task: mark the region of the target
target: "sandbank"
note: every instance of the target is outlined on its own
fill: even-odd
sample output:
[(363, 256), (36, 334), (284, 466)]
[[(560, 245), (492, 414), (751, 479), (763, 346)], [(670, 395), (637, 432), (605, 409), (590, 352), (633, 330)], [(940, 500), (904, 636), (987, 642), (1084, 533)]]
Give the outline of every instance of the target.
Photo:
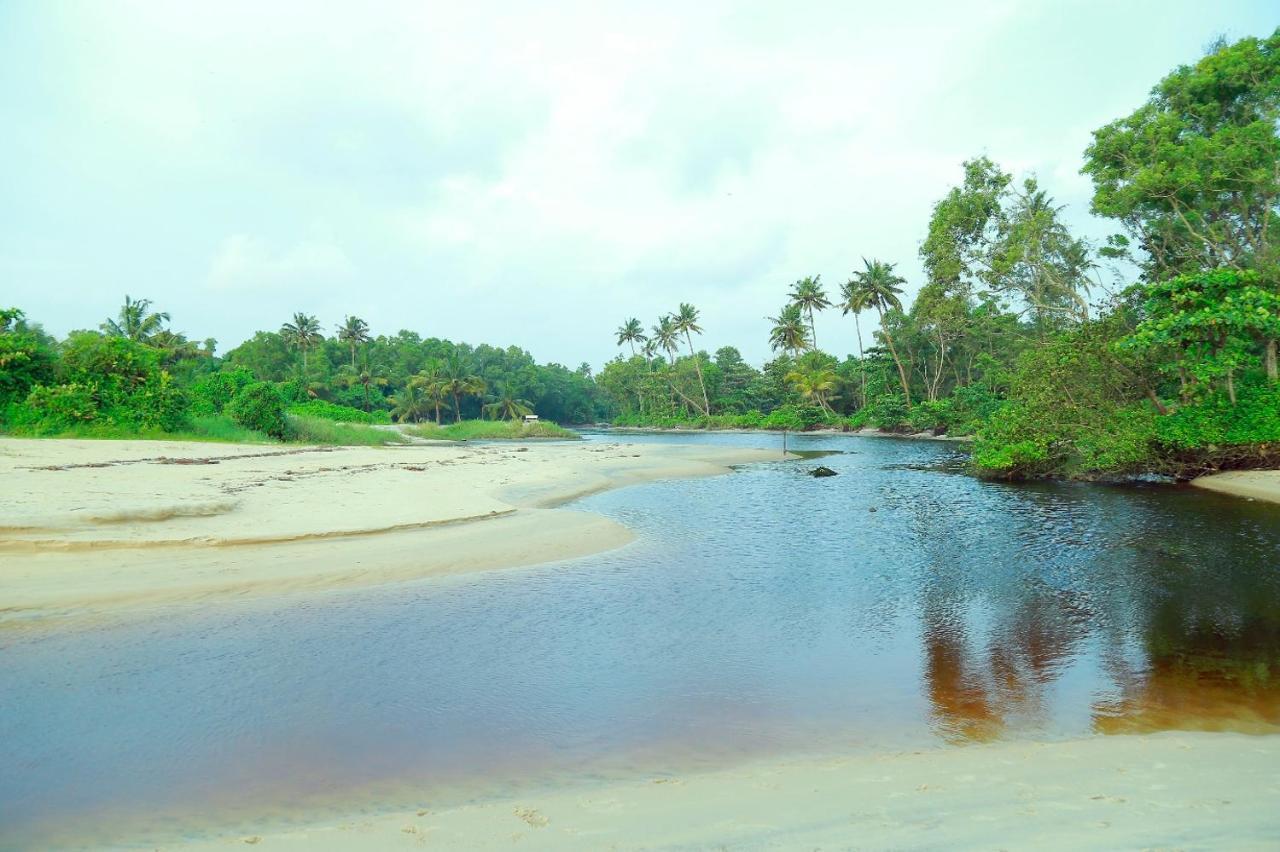
[(655, 479), (720, 474), (736, 464), (780, 458), (779, 453), (754, 450), (595, 442), (338, 448), (162, 442), (0, 439), (0, 626), (56, 615), (76, 615), (141, 604), (194, 601), (349, 585), (367, 585), (445, 573), (527, 565), (585, 555), (623, 545), (633, 538), (626, 528), (598, 515), (556, 508), (571, 499), (603, 489)]
[(686, 776), (660, 776), (556, 790), (439, 809), (426, 802), (414, 809), (317, 822), (292, 821), (288, 828), (189, 840), (182, 848), (204, 850), (238, 848), (331, 850), (423, 848), (634, 849), (1009, 849), (1156, 848), (1273, 849), (1280, 834), (1280, 737), (1198, 733), (1162, 733), (1049, 743), (1001, 743), (876, 756), (766, 760), (731, 769)]
[(1253, 470), (1251, 471), (1233, 471), (1198, 477), (1190, 483), (1194, 486), (1236, 496), (1272, 502), (1280, 503), (1280, 470)]

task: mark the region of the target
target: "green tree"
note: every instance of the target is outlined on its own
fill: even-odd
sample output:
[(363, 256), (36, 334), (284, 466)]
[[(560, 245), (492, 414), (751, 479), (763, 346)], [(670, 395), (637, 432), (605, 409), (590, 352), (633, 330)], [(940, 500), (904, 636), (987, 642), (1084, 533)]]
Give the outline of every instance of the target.
[(149, 311), (152, 303), (149, 299), (132, 300), (127, 294), (124, 303), (120, 310), (116, 319), (108, 319), (101, 326), (101, 330), (108, 335), (125, 338), (137, 342), (146, 343), (163, 329), (165, 323), (170, 321), (169, 313)]
[(350, 351), (350, 362), (353, 370), (356, 366), (356, 357), (358, 345), (370, 342), (369, 326), (365, 321), (355, 316), (347, 316), (342, 324), (337, 327), (337, 336), (339, 340), (348, 344)]
[(906, 370), (896, 348), (893, 336), (885, 322), (885, 313), (890, 310), (902, 311), (901, 295), (902, 291), (900, 285), (906, 281), (894, 272), (895, 265), (877, 260), (868, 260), (863, 258), (865, 270), (853, 272), (853, 278), (857, 287), (864, 295), (865, 304), (876, 309), (880, 319), (880, 333), (889, 349), (898, 372), (906, 406), (910, 411), (911, 405), (910, 388)]
[(292, 322), (283, 323), (280, 332), (287, 342), (299, 350), (302, 357), (303, 373), (307, 372), (307, 354), (310, 349), (324, 340), (318, 320), (314, 317), (298, 311), (293, 316)]
[(811, 341), (807, 335), (801, 307), (798, 303), (793, 302), (786, 305), (776, 317), (766, 318), (772, 323), (769, 340), (771, 348), (775, 351), (782, 351), (793, 358), (811, 347)]
[(704, 414), (710, 414), (710, 405), (702, 370), (700, 358), (694, 349), (692, 342), (692, 333), (701, 334), (703, 330), (698, 324), (699, 312), (693, 305), (686, 303), (681, 303), (678, 310), (671, 318), (672, 326), (676, 334), (684, 334), (689, 350), (690, 356), (693, 362), (702, 396), (702, 409)]
[(621, 347), (625, 343), (629, 343), (633, 357), (637, 356), (636, 346), (637, 342), (643, 344), (648, 338), (643, 332), (643, 327), (637, 318), (629, 318), (616, 331), (617, 346)]
[(461, 398), (465, 396), (477, 396), (485, 393), (486, 387), (484, 380), (472, 372), (470, 368), (462, 359), (455, 356), (446, 361), (442, 369), (441, 379), (445, 391), (452, 398), (455, 415), (455, 422), (460, 422), (462, 418), (461, 403)]
[(838, 386), (838, 376), (834, 369), (822, 364), (799, 364), (786, 375), (786, 379), (803, 398), (817, 405), (829, 414), (834, 414), (829, 402)]
[(503, 386), (498, 389), (492, 401), (483, 406), (484, 413), (492, 419), (505, 419), (513, 421), (519, 420), (526, 415), (532, 414), (534, 410), (532, 404), (527, 400), (518, 398), (507, 387)]
[(819, 276), (808, 276), (795, 282), (789, 294), (792, 303), (797, 305), (807, 314), (810, 331), (809, 339), (813, 347), (817, 349), (816, 336), (815, 312), (828, 308), (832, 306), (825, 293)]

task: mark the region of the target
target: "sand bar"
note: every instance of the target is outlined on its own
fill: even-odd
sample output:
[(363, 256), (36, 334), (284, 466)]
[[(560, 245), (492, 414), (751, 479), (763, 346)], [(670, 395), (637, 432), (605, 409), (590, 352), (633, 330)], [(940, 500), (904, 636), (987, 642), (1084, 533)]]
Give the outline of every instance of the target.
[(665, 776), (554, 791), (437, 810), (430, 807), (290, 826), (283, 830), (198, 839), (183, 848), (216, 850), (239, 848), (333, 850), (358, 849), (819, 849), (1273, 849), (1280, 834), (1280, 737), (1198, 733), (1163, 733), (1050, 743), (1005, 743), (876, 756), (766, 760), (741, 767), (683, 777)]
[(1255, 471), (1233, 471), (1198, 477), (1190, 483), (1197, 487), (1241, 497), (1280, 503), (1280, 470), (1259, 470)]
[(533, 564), (588, 554), (623, 545), (633, 538), (627, 529), (598, 515), (555, 508), (572, 498), (603, 489), (655, 479), (724, 473), (730, 465), (779, 458), (779, 453), (752, 450), (585, 442), (355, 448), (325, 448), (140, 441), (0, 440), (0, 625), (148, 603), (205, 601), (221, 597), (387, 582), (436, 574)]

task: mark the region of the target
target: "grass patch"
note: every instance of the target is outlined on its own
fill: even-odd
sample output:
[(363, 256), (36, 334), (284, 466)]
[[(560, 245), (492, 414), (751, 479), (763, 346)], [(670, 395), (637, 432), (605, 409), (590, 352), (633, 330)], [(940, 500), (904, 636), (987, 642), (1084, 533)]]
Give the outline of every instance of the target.
[(288, 414), (287, 418), (289, 438), (290, 442), (342, 446), (378, 446), (407, 443), (405, 437), (395, 430), (378, 429), (368, 425), (332, 422), (328, 419)]
[(422, 438), (461, 441), (468, 440), (509, 440), (542, 439), (577, 440), (581, 438), (578, 434), (553, 423), (540, 421), (535, 423), (527, 424), (517, 421), (466, 420), (459, 423), (440, 425), (429, 423), (406, 427), (404, 432)]
[(192, 418), (190, 428), (177, 431), (167, 431), (154, 427), (138, 427), (130, 425), (110, 423), (82, 424), (54, 431), (40, 430), (4, 430), (0, 432), (11, 437), (101, 440), (138, 440), (234, 443), (279, 443), (263, 433), (244, 428), (225, 415), (211, 415)]
[(385, 411), (366, 412), (362, 410), (317, 399), (292, 405), (287, 409), (287, 413), (302, 417), (317, 418), (343, 423), (364, 424), (389, 424), (391, 420), (389, 413)]

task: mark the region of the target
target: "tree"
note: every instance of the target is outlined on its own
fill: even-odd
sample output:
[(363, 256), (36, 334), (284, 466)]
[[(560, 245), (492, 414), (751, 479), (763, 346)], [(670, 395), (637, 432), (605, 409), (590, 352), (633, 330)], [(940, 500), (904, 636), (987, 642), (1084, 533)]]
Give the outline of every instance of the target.
[(780, 350), (793, 357), (811, 347), (811, 342), (807, 335), (801, 307), (798, 303), (792, 302), (784, 307), (776, 317), (767, 318), (772, 324), (769, 341), (774, 352)]
[[(1245, 38), (1233, 44), (1219, 43), (1194, 65), (1183, 65), (1164, 78), (1139, 110), (1094, 132), (1083, 170), (1094, 181), (1093, 212), (1118, 219), (1146, 256), (1143, 265), (1148, 282), (1219, 267), (1235, 269), (1257, 268), (1273, 282), (1279, 254), (1271, 225), (1280, 202), (1280, 35), (1280, 28), (1267, 38)], [(1128, 239), (1116, 240), (1117, 250), (1127, 251)]]
[(452, 397), (456, 423), (461, 421), (461, 397), (479, 395), (484, 393), (486, 389), (486, 384), (483, 379), (473, 373), (468, 365), (455, 355), (444, 363), (441, 378), (444, 390)]
[(431, 400), (418, 383), (410, 382), (393, 395), (393, 401), (392, 416), (402, 422), (407, 420), (414, 423), (420, 422), (422, 418), (428, 414), (431, 408)]
[(532, 414), (534, 410), (532, 404), (527, 400), (517, 398), (505, 385), (500, 387), (493, 401), (483, 406), (484, 413), (494, 419), (502, 418), (514, 421), (519, 420), (526, 415)]
[(434, 419), (436, 424), (441, 424), (441, 408), (448, 394), (448, 390), (444, 379), (443, 366), (438, 359), (429, 359), (419, 373), (407, 382), (420, 389), (426, 399), (434, 407)]
[(863, 341), (861, 334), (859, 317), (860, 313), (870, 307), (867, 297), (867, 293), (861, 287), (856, 277), (852, 277), (841, 285), (841, 300), (839, 305), (843, 315), (853, 314), (855, 321), (855, 329), (858, 347), (859, 371), (861, 376), (860, 389), (860, 406), (865, 407), (867, 403), (866, 376)]
[(108, 319), (100, 327), (104, 333), (112, 336), (121, 337), (138, 342), (147, 343), (162, 330), (165, 323), (171, 319), (167, 312), (150, 312), (151, 301), (147, 299), (133, 300), (127, 294), (116, 320)]
[(630, 344), (633, 357), (637, 356), (636, 343), (644, 343), (648, 339), (643, 332), (643, 328), (639, 320), (635, 318), (629, 318), (616, 331), (617, 344), (620, 348), (625, 342)]
[(700, 362), (700, 358), (695, 351), (692, 342), (692, 333), (702, 334), (703, 329), (697, 324), (699, 313), (695, 307), (687, 303), (681, 303), (677, 312), (671, 318), (673, 328), (677, 334), (684, 334), (695, 369), (702, 394), (704, 414), (710, 414), (710, 406)]
[(281, 327), (281, 333), (287, 342), (301, 352), (303, 372), (307, 372), (307, 356), (308, 350), (324, 340), (318, 320), (314, 317), (298, 311), (293, 316), (292, 322), (286, 322)]
[(892, 334), (885, 325), (885, 313), (889, 310), (902, 310), (900, 285), (906, 283), (904, 279), (894, 273), (895, 264), (863, 258), (865, 269), (853, 273), (857, 288), (862, 291), (865, 304), (875, 308), (879, 316), (881, 328), (880, 333), (885, 340), (898, 371), (906, 407), (911, 410), (911, 398), (907, 374), (896, 348)]
[(351, 366), (354, 370), (356, 366), (356, 352), (359, 345), (370, 341), (369, 326), (364, 320), (354, 316), (347, 316), (342, 324), (337, 327), (337, 335), (339, 340), (348, 343), (350, 350)]
[(815, 312), (831, 307), (831, 303), (827, 298), (818, 275), (801, 279), (795, 282), (789, 295), (793, 303), (797, 305), (807, 314), (810, 328), (810, 335), (809, 339), (813, 347), (817, 348), (816, 337)]
[(652, 329), (652, 342), (666, 353), (673, 363), (675, 353), (677, 349), (677, 333), (673, 319), (670, 315), (663, 315)]
[(834, 370), (823, 364), (798, 364), (786, 375), (786, 379), (802, 397), (817, 404), (830, 415), (834, 413), (829, 403), (832, 392), (838, 387), (838, 376)]

